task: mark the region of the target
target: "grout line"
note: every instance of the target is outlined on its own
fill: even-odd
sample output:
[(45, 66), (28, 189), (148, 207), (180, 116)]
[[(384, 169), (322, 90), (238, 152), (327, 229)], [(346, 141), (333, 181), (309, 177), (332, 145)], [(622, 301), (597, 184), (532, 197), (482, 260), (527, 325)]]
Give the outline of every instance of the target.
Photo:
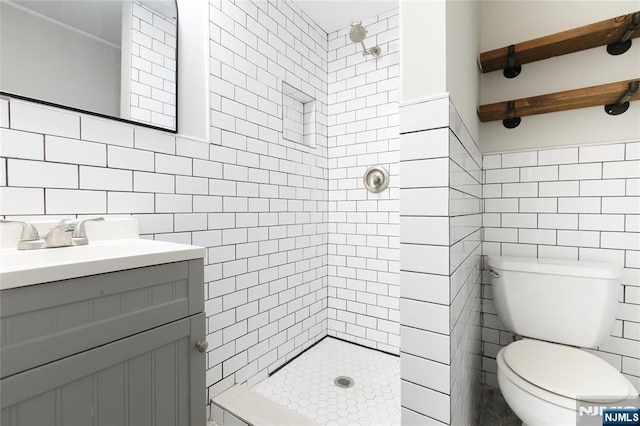
[(320, 339), (304, 350), (289, 360), (285, 362), (267, 375), (270, 377), (276, 373), (284, 367), (289, 364), (296, 359), (306, 352), (311, 349), (322, 341), (329, 336), (325, 335)]

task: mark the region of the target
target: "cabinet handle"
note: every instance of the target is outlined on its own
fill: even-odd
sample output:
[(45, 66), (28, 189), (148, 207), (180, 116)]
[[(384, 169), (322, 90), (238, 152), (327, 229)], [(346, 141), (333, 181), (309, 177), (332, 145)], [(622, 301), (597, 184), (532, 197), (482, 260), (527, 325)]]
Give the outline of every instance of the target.
[(207, 350), (208, 346), (208, 342), (205, 340), (201, 341), (198, 341), (195, 345), (196, 349), (200, 352), (203, 353)]

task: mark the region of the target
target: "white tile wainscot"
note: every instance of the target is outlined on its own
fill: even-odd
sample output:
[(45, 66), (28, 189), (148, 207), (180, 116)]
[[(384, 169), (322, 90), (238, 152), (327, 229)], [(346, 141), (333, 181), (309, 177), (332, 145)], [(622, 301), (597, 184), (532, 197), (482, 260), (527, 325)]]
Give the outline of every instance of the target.
[[(610, 261), (624, 267), (619, 298), (620, 303), (611, 337), (595, 350), (588, 350), (609, 363), (624, 374), (636, 387), (640, 388), (640, 302), (640, 204), (640, 164), (638, 160), (640, 142), (628, 142), (520, 152), (491, 154), (484, 157), (484, 231), (483, 254), (514, 255), (596, 261)], [(483, 275), (483, 344), (483, 380), (488, 384), (497, 386), (495, 357), (499, 349), (512, 341), (513, 336), (500, 322), (495, 312), (488, 273)]]
[[(0, 215), (10, 219), (118, 214), (129, 214), (139, 219), (142, 238), (199, 245), (207, 249), (205, 260), (205, 309), (207, 316), (207, 384), (210, 395), (237, 383), (259, 379), (326, 333), (326, 137), (314, 150), (275, 139), (270, 141), (216, 129), (213, 143), (187, 139), (172, 134), (16, 100), (3, 101), (0, 147), (0, 169), (4, 178), (0, 190)], [(61, 155), (65, 147), (72, 148), (70, 156)]]
[(400, 230), (401, 318), (402, 338), (401, 345), (402, 419), (405, 424), (472, 424), (476, 422), (480, 359), (480, 312), (481, 206), (482, 158), (477, 147), (448, 97), (400, 107)]

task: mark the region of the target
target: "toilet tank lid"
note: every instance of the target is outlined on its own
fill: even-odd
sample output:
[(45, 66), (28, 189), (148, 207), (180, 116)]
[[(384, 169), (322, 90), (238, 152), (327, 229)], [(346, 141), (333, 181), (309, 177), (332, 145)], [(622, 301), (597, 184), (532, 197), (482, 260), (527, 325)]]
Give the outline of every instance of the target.
[(630, 391), (628, 383), (624, 376), (609, 364), (596, 356), (577, 348), (546, 342), (528, 339), (524, 339), (507, 345), (504, 350), (504, 361), (517, 375), (542, 389), (573, 399), (592, 402), (617, 402), (629, 396)]
[(580, 261), (560, 259), (502, 256), (488, 255), (487, 260), (488, 266), (496, 270), (527, 272), (596, 278), (615, 279), (620, 277), (622, 273), (622, 268), (612, 263), (588, 261)]

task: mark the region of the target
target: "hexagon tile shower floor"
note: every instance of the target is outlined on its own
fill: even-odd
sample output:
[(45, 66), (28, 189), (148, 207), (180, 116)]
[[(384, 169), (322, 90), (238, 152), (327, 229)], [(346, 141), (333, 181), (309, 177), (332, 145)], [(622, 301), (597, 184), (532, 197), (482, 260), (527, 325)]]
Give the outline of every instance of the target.
[[(320, 424), (327, 425), (400, 425), (400, 358), (328, 337), (274, 374), (254, 386), (254, 391)], [(345, 388), (333, 382), (341, 376), (346, 376), (352, 380), (353, 385)], [(345, 379), (341, 378), (339, 382), (346, 384)]]

